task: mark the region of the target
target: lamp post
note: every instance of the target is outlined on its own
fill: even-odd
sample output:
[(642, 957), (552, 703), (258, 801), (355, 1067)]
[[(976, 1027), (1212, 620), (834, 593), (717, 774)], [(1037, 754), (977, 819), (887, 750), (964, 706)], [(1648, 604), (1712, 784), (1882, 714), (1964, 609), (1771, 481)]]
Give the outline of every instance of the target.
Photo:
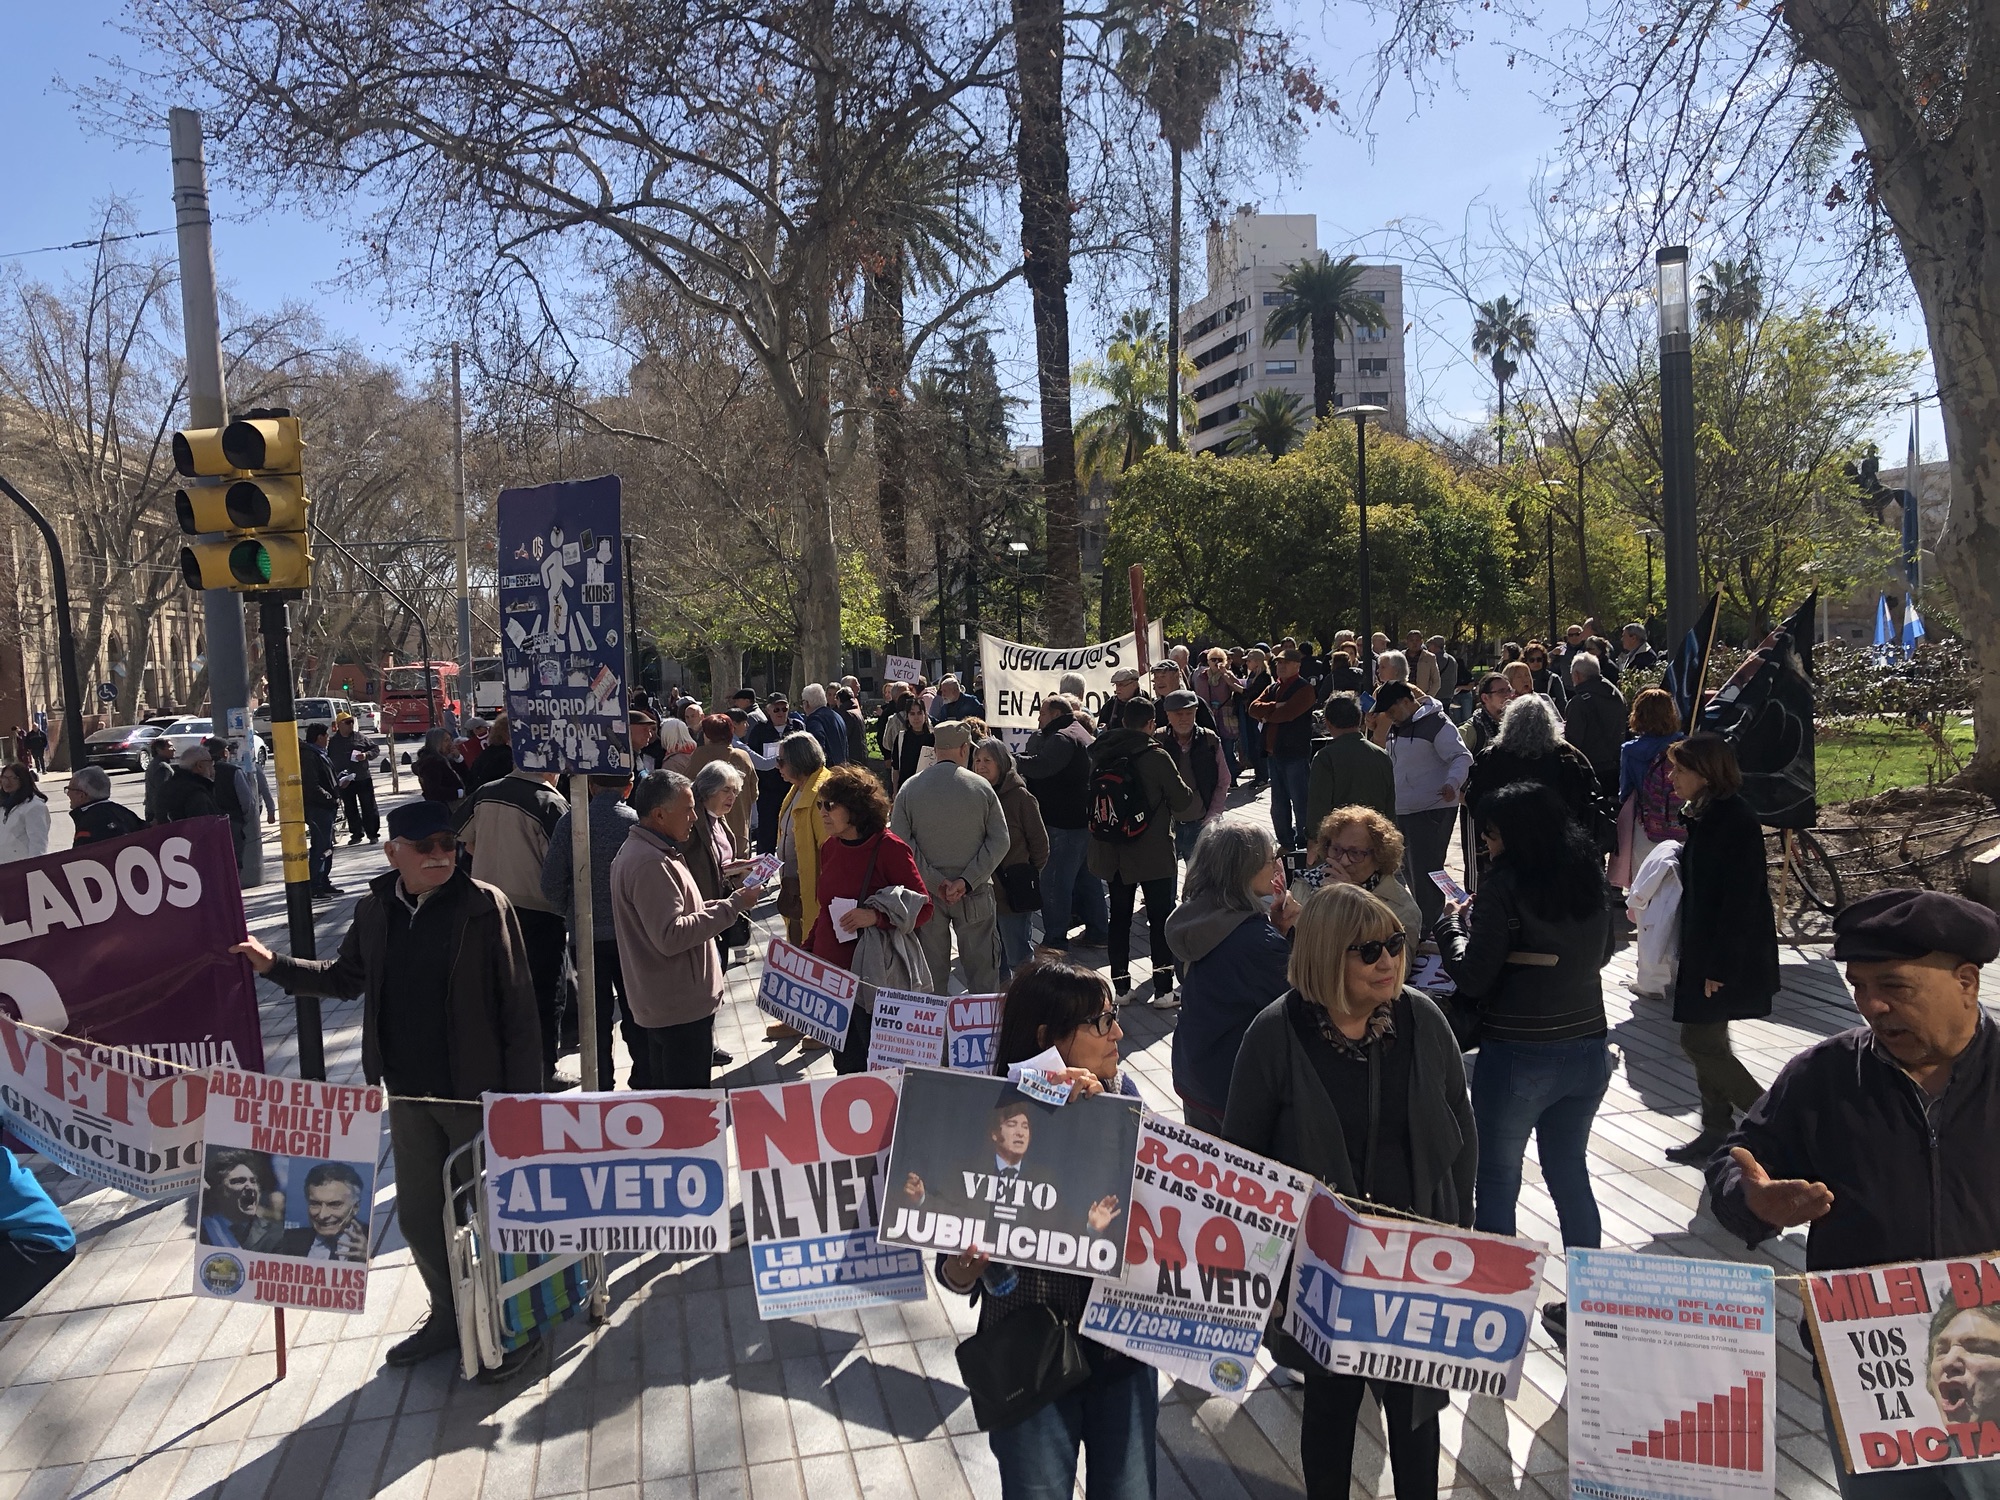
[(1641, 620), (1650, 620), (1654, 595), (1654, 541), (1663, 534), (1656, 529), (1644, 528), (1637, 533), (1644, 542), (1646, 561), (1646, 588)]
[[(1366, 423), (1370, 416), (1387, 416), (1388, 407), (1364, 404), (1344, 409), (1344, 413), (1355, 418), (1357, 430), (1357, 466), (1356, 485), (1358, 520), (1358, 576), (1361, 649), (1365, 656), (1372, 651), (1372, 610), (1371, 577), (1367, 523)], [(1373, 680), (1373, 660), (1370, 654), (1368, 671), (1371, 684)]]
[(1554, 491), (1563, 487), (1563, 480), (1545, 479), (1540, 482), (1545, 491), (1545, 536), (1547, 583), (1548, 626), (1547, 643), (1549, 651), (1553, 654), (1561, 638), (1558, 623), (1558, 617), (1553, 516), (1554, 512)]
[(1016, 608), (1016, 642), (1020, 640), (1024, 630), (1022, 571), (1029, 548), (1027, 544), (1018, 540), (1009, 540), (1007, 548), (1012, 557), (1014, 565), (1014, 589)]
[(1689, 289), (1689, 250), (1683, 245), (1657, 251), (1659, 336), (1661, 372), (1661, 444), (1665, 587), (1670, 641), (1678, 642), (1695, 623), (1700, 587), (1695, 525), (1695, 427)]

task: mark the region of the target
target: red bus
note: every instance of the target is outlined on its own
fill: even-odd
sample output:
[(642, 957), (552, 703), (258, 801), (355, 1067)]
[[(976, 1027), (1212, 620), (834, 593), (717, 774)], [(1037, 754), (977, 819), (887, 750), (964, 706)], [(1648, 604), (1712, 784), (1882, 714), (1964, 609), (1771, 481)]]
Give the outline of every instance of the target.
[(382, 668), (382, 714), (384, 734), (399, 736), (420, 736), (433, 727), (444, 727), (448, 713), (456, 713), (460, 705), (453, 692), (459, 668), (452, 662), (426, 662)]

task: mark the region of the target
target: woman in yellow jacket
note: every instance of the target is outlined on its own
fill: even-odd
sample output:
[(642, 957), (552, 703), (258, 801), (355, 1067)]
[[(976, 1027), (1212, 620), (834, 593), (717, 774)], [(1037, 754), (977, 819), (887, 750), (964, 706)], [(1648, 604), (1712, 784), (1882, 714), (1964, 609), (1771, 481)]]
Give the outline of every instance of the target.
[[(816, 806), (819, 788), (827, 773), (824, 752), (818, 740), (808, 732), (798, 731), (785, 735), (776, 748), (777, 769), (789, 788), (779, 812), (777, 852), (783, 861), (779, 911), (786, 919), (788, 940), (801, 947), (807, 943), (819, 917), (818, 881), (819, 853), (826, 834)], [(771, 1022), (765, 1030), (769, 1041), (798, 1037), (797, 1031), (781, 1022)]]

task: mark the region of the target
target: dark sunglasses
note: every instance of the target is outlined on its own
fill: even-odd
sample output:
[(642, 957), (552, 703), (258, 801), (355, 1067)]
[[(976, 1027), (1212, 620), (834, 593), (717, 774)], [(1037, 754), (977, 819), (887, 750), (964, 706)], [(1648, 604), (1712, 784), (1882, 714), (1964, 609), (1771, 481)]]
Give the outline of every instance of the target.
[(1406, 932), (1398, 931), (1386, 939), (1370, 941), (1349, 945), (1347, 951), (1356, 955), (1365, 966), (1371, 966), (1378, 962), (1385, 952), (1392, 957), (1400, 957), (1404, 951), (1408, 940)]
[(1081, 1023), (1081, 1029), (1088, 1029), (1099, 1037), (1107, 1036), (1109, 1032), (1118, 1022), (1116, 1008), (1107, 1008), (1095, 1016)]
[(427, 836), (421, 839), (407, 839), (403, 841), (409, 849), (420, 854), (428, 855), (442, 853), (456, 848), (458, 841), (455, 835), (446, 833)]
[(819, 810), (824, 811), (830, 811), (841, 805), (835, 801), (830, 799), (821, 798), (817, 800), (816, 804)]

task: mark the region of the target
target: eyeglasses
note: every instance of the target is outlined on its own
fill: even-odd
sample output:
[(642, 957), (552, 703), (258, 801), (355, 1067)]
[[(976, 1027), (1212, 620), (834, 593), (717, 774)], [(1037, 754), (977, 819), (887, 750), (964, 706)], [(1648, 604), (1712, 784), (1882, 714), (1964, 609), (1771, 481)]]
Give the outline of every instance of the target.
[(1372, 845), (1360, 846), (1351, 846), (1335, 844), (1328, 847), (1328, 855), (1338, 863), (1346, 864), (1373, 857), (1375, 851)]
[(819, 810), (824, 812), (833, 810), (841, 805), (835, 801), (830, 799), (821, 798), (817, 800), (816, 804)]
[(1378, 962), (1385, 952), (1392, 957), (1400, 957), (1404, 951), (1408, 940), (1406, 932), (1398, 931), (1386, 939), (1370, 941), (1349, 945), (1347, 951), (1356, 955), (1365, 966), (1371, 966)]
[(1546, 665), (1548, 658), (1544, 654), (1529, 654), (1524, 659), (1529, 665)]
[(1109, 1032), (1117, 1023), (1117, 1013), (1115, 1007), (1105, 1009), (1096, 1016), (1081, 1023), (1081, 1028), (1089, 1030), (1099, 1037), (1107, 1036)]
[(455, 835), (446, 833), (427, 836), (421, 839), (406, 839), (402, 841), (408, 848), (417, 853), (425, 855), (439, 854), (456, 849), (458, 840)]

